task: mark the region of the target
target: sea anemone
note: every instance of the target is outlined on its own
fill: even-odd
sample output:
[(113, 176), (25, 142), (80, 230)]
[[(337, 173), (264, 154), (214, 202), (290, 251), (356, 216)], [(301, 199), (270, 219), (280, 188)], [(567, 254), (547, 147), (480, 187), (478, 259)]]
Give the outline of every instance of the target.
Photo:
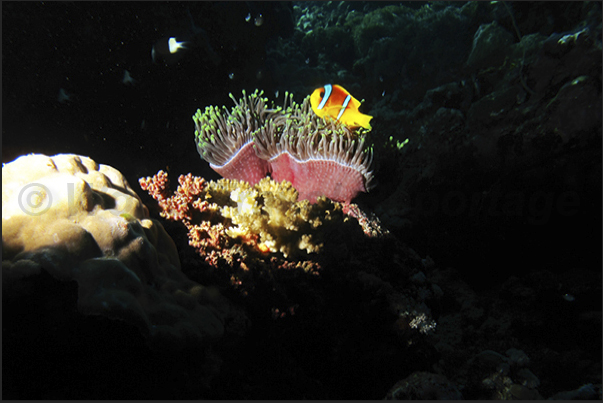
[(247, 181), (254, 184), (269, 173), (276, 182), (290, 181), (298, 192), (300, 200), (306, 199), (313, 203), (322, 195), (336, 201), (349, 202), (360, 192), (368, 191), (373, 175), (370, 169), (372, 161), (372, 149), (366, 147), (366, 129), (352, 130), (346, 126), (330, 119), (326, 120), (315, 115), (311, 108), (309, 95), (300, 105), (295, 102), (292, 94), (285, 94), (284, 107), (266, 108), (267, 101), (258, 90), (248, 97), (243, 91), (243, 98), (238, 102), (231, 96), (236, 105), (230, 113), (223, 107), (222, 114), (218, 108), (208, 107), (203, 115), (199, 109), (195, 116), (197, 148), (200, 154), (216, 172), (227, 178)]
[(319, 196), (327, 196), (333, 200), (350, 202), (360, 191), (366, 192), (373, 177), (370, 167), (372, 160), (372, 151), (365, 147), (365, 131), (352, 131), (346, 126), (331, 119), (320, 118), (311, 110), (310, 97), (306, 97), (301, 105), (294, 102), (291, 94), (285, 101), (285, 105), (280, 113), (273, 113), (269, 122), (256, 135), (256, 151), (258, 156), (270, 162), (272, 178), (278, 182), (288, 179), (298, 191), (300, 200), (307, 199), (314, 203)]
[(265, 115), (270, 112), (265, 108), (265, 99), (261, 98), (262, 93), (257, 91), (248, 96), (243, 92), (243, 98), (238, 102), (232, 94), (228, 94), (235, 104), (230, 112), (223, 105), (222, 109), (212, 106), (206, 107), (203, 114), (199, 109), (193, 117), (196, 126), (195, 137), (198, 151), (202, 158), (209, 162), (211, 168), (225, 178), (241, 180), (254, 184), (264, 177), (270, 171), (268, 162), (258, 157), (253, 148), (255, 135), (266, 120)]

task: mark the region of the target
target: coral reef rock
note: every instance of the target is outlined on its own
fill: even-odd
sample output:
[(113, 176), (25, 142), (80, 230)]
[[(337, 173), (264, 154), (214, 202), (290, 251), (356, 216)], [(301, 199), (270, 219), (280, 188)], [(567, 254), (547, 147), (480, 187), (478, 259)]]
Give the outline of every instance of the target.
[(76, 280), (78, 287), (77, 310), (86, 315), (100, 315), (133, 323), (146, 337), (151, 347), (161, 344), (179, 345), (181, 341), (197, 341), (216, 338), (222, 335), (225, 302), (218, 292), (191, 281), (182, 273), (175, 244), (158, 221), (148, 218), (148, 211), (121, 173), (110, 166), (99, 164), (87, 157), (70, 154), (61, 154), (50, 157), (40, 154), (31, 154), (4, 165), (2, 169), (2, 196), (3, 298), (27, 298), (28, 284), (45, 271), (60, 281)]
[(386, 396), (385, 400), (423, 400), (427, 399), (442, 400), (460, 400), (464, 398), (456, 386), (442, 375), (425, 372), (414, 372), (413, 374), (395, 384)]

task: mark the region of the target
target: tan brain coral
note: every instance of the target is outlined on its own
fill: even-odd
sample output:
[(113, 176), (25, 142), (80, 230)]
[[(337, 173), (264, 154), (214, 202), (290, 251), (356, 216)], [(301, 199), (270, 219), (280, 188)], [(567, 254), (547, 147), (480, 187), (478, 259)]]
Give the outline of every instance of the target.
[(181, 271), (177, 250), (171, 238), (157, 221), (149, 218), (147, 209), (119, 171), (107, 165), (98, 164), (88, 157), (62, 153), (51, 157), (39, 154), (31, 154), (4, 165), (2, 169), (2, 214), (3, 274), (4, 290), (18, 289), (18, 283), (29, 276), (38, 274), (43, 269), (60, 280), (75, 280), (78, 284), (78, 309), (85, 314), (101, 315), (134, 323), (148, 337), (151, 344), (161, 340), (203, 339), (219, 337), (223, 332), (223, 319), (227, 305), (219, 294), (188, 279)]

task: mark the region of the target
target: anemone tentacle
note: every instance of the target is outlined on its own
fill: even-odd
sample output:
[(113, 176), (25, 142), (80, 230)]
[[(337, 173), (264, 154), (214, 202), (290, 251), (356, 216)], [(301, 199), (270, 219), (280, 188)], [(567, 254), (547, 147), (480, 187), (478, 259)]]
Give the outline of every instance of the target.
[(237, 151), (252, 140), (252, 134), (260, 126), (257, 117), (260, 102), (252, 102), (260, 95), (256, 92), (250, 96), (250, 102), (245, 97), (238, 103), (230, 93), (231, 98), (235, 101), (235, 107), (230, 111), (225, 107), (220, 108), (212, 106), (206, 107), (204, 113), (199, 109), (193, 117), (195, 124), (195, 137), (198, 151), (203, 159), (216, 166), (223, 166), (230, 160)]

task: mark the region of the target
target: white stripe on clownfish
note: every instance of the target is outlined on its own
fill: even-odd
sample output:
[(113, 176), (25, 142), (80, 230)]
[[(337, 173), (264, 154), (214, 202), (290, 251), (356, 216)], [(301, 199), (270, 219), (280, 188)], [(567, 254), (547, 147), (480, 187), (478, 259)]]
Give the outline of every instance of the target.
[(336, 120), (339, 120), (345, 111), (351, 99), (351, 95), (348, 95), (345, 99), (343, 103), (340, 111), (338, 115)]
[(324, 85), (325, 93), (317, 109), (321, 109), (324, 107), (330, 96), (332, 91), (332, 85), (330, 84)]

